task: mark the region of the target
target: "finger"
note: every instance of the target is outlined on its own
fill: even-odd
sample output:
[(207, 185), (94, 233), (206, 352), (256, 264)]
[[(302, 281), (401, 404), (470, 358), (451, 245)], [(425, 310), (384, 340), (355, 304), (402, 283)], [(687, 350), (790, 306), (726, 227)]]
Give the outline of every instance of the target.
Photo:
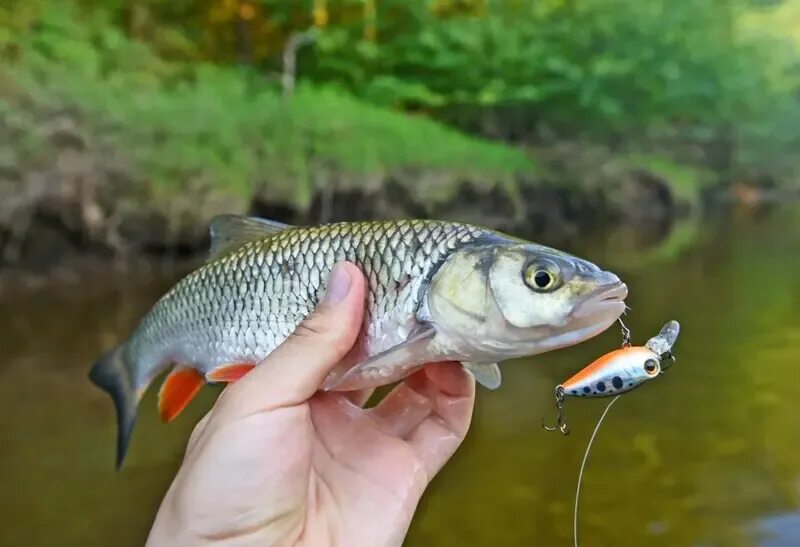
[(374, 388), (369, 388), (371, 389), (366, 389), (349, 392), (345, 392), (344, 394), (355, 406), (363, 407), (367, 402), (374, 392)]
[(363, 275), (355, 265), (343, 261), (334, 267), (328, 281), (325, 296), (314, 312), (301, 323), (290, 337), (277, 348), (249, 374), (225, 390), (223, 405), (233, 406), (236, 412), (249, 413), (299, 404), (307, 400), (318, 390), (327, 374), (345, 355), (354, 343), (361, 328), (364, 307), (365, 283)]
[[(437, 378), (442, 376), (436, 369), (447, 371), (453, 367), (457, 371), (461, 368), (460, 364), (452, 362), (439, 362), (423, 364), (424, 369), (413, 374), (389, 393), (369, 414), (375, 422), (384, 432), (404, 439), (412, 431), (433, 411), (435, 403), (431, 395), (435, 396), (438, 390), (428, 390), (428, 376), (432, 375)], [(455, 380), (463, 381), (462, 375), (458, 375)]]
[[(321, 450), (315, 452), (314, 465), (324, 468), (339, 468), (349, 478), (353, 478), (355, 483), (373, 485), (383, 492), (396, 492), (400, 489), (410, 488), (419, 495), (427, 484), (426, 469), (418, 462), (414, 452), (405, 440), (386, 434), (374, 425), (374, 420), (363, 409), (353, 405), (342, 394), (321, 391), (312, 398), (309, 405), (314, 430)], [(415, 499), (411, 507), (417, 503)]]
[(413, 378), (413, 387), (420, 392), (424, 391), (433, 402), (434, 406), (432, 413), (425, 419), (408, 435), (408, 442), (424, 465), (429, 478), (433, 477), (454, 453), (463, 440), (468, 430), (471, 420), (475, 394), (474, 380), (458, 365), (449, 363), (425, 368), (425, 378)]
[(474, 397), (475, 393), (475, 382), (471, 375), (466, 372), (460, 363), (451, 361), (451, 362), (434, 363), (426, 366), (424, 371), (428, 382), (427, 386), (432, 392), (440, 396), (438, 400), (442, 405), (437, 406), (437, 412), (446, 408), (449, 401), (446, 396), (457, 398), (468, 397)]
[(191, 434), (187, 444), (187, 448), (184, 457), (190, 453), (202, 435), (209, 421), (212, 411), (208, 411), (196, 425)]
[[(413, 389), (407, 380), (396, 387), (377, 405), (372, 409), (368, 411), (369, 415), (380, 429), (386, 433), (403, 439), (420, 424), (433, 410), (434, 402), (425, 395)], [(425, 375), (424, 371), (420, 371), (411, 376)]]
[[(369, 454), (373, 456), (386, 449), (386, 435), (375, 427), (372, 420), (363, 409), (353, 404), (342, 393), (319, 391), (309, 402), (311, 417), (316, 434), (328, 453), (335, 459), (347, 461), (352, 465), (359, 454)], [(399, 445), (405, 444), (401, 439), (395, 439)]]

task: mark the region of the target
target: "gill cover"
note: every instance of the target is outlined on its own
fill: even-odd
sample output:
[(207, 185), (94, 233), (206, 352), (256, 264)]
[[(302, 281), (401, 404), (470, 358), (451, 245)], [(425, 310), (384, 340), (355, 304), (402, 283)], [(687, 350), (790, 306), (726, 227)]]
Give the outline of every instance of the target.
[[(564, 325), (573, 306), (572, 300), (573, 291), (563, 285), (572, 278), (571, 268), (567, 262), (545, 248), (540, 249), (526, 246), (500, 249), (496, 254), (489, 273), (489, 282), (492, 293), (503, 316), (513, 327), (528, 328), (545, 325), (550, 326)], [(541, 268), (551, 270), (555, 276), (552, 288), (537, 290), (526, 282), (529, 272), (539, 270), (539, 263), (543, 264)]]
[(447, 317), (448, 329), (464, 332), (485, 321), (491, 310), (492, 296), (487, 283), (487, 276), (495, 255), (495, 249), (491, 247), (477, 247), (469, 249), (462, 249), (452, 254), (434, 276), (430, 286), (428, 302), (429, 311), (421, 319), (430, 320), (429, 314), (441, 317)]

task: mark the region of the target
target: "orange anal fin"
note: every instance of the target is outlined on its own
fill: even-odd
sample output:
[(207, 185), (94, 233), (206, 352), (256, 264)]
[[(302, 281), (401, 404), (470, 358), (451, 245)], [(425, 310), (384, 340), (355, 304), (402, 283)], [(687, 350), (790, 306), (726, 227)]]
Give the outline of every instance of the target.
[(210, 382), (224, 382), (229, 383), (234, 382), (240, 379), (256, 366), (248, 363), (238, 363), (236, 364), (223, 365), (206, 374), (206, 379)]
[(204, 385), (205, 381), (204, 376), (192, 368), (177, 365), (166, 378), (160, 389), (158, 399), (158, 405), (161, 418), (164, 422), (169, 422), (175, 419)]

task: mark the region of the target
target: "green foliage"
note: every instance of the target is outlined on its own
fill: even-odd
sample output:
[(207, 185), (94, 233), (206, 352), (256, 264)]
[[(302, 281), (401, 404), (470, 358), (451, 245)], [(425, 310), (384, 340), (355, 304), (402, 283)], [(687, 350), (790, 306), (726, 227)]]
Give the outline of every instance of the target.
[(731, 147), (725, 165), (710, 156), (708, 162), (732, 176), (741, 171), (769, 173), (788, 181), (798, 165), (794, 152), (800, 144), (800, 49), (791, 44), (792, 26), (777, 34), (773, 25), (751, 23), (753, 17), (800, 3), (795, 0), (764, 6), (738, 0), (694, 1), (656, 0), (599, 0), (499, 1), (484, 10), (451, 10), (444, 15), (428, 2), (385, 0), (378, 42), (365, 44), (358, 25), (330, 26), (323, 35), (315, 52), (306, 59), (306, 75), (316, 81), (342, 81), (355, 93), (378, 104), (425, 109), (460, 125), (480, 129), (488, 125), (516, 128), (516, 135), (554, 134), (557, 138), (581, 135), (598, 141), (622, 139), (639, 144), (667, 133), (701, 147)]
[(249, 69), (225, 68), (206, 63), (185, 64), (165, 61), (140, 42), (132, 41), (102, 18), (81, 25), (68, 7), (49, 10), (38, 20), (34, 30), (17, 35), (18, 59), (1, 72), (40, 110), (66, 110), (87, 121), (94, 136), (133, 165), (154, 196), (176, 194), (199, 185), (210, 190), (243, 197), (262, 191), (273, 200), (305, 208), (314, 192), (314, 177), (325, 170), (355, 175), (385, 176), (399, 169), (427, 169), (478, 174), (498, 180), (533, 167), (524, 153), (501, 145), (466, 136), (433, 121), (393, 112), (358, 101), (344, 92), (328, 87), (301, 85), (287, 102), (273, 86)]
[(384, 18), (385, 31), (379, 30), (380, 41), (367, 47), (352, 47), (359, 39), (357, 26), (331, 28), (322, 41), (309, 69), (312, 79), (345, 81), (357, 94), (385, 103), (439, 108), (450, 105), (486, 106), (524, 104), (528, 119), (550, 126), (603, 133), (673, 123), (715, 124), (742, 118), (773, 102), (783, 83), (771, 81), (763, 69), (765, 60), (783, 79), (786, 59), (774, 60), (774, 45), (751, 37), (746, 40), (736, 37), (735, 22), (743, 8), (736, 1), (698, 2), (607, 0), (584, 0), (580, 2), (552, 1), (495, 2), (484, 14), (462, 13), (444, 17), (427, 8), (428, 2), (384, 1), (385, 10), (393, 15)]
[[(353, 171), (377, 171), (422, 164), (434, 168), (461, 166), (492, 172), (507, 164), (516, 169), (526, 161), (517, 153), (509, 161), (505, 150), (353, 101), (345, 92), (380, 107), (418, 112), (464, 129), (530, 140), (585, 139), (663, 153), (664, 136), (706, 151), (706, 162), (732, 179), (742, 174), (768, 174), (783, 180), (800, 180), (795, 151), (800, 144), (800, 43), (793, 37), (800, 12), (800, 1), (704, 0), (311, 0), (300, 2), (273, 0), (8, 0), (0, 10), (0, 49), (24, 52), (25, 72), (16, 79), (50, 79), (47, 85), (29, 86), (33, 94), (60, 91), (101, 118), (134, 123), (136, 136), (167, 135), (164, 150), (177, 154), (176, 146), (189, 148), (170, 160), (137, 158), (159, 179), (174, 180), (177, 173), (213, 170), (243, 192), (256, 181), (308, 180), (309, 173), (323, 165), (337, 164)], [(298, 76), (305, 83), (287, 109), (274, 89), (253, 76), (256, 71), (274, 78), (281, 69), (285, 45), (294, 33), (314, 30), (315, 41), (298, 52)], [(194, 112), (205, 112), (209, 123), (201, 129), (191, 118)], [(185, 122), (185, 128), (163, 127), (165, 117)], [(131, 93), (131, 100), (120, 106), (116, 93)], [(480, 148), (465, 161), (465, 148)], [(235, 63), (251, 70), (218, 67)], [(257, 142), (240, 143), (242, 133)], [(312, 191), (306, 182), (298, 195)]]

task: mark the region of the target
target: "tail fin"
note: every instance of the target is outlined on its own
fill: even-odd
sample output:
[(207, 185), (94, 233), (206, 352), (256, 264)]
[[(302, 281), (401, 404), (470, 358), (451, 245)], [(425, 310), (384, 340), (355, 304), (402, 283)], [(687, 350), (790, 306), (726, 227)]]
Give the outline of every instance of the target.
[(121, 467), (127, 450), (136, 418), (140, 395), (134, 384), (131, 368), (126, 364), (121, 345), (103, 355), (92, 368), (89, 375), (91, 381), (110, 395), (114, 403), (117, 416), (117, 452), (116, 465), (117, 471)]

